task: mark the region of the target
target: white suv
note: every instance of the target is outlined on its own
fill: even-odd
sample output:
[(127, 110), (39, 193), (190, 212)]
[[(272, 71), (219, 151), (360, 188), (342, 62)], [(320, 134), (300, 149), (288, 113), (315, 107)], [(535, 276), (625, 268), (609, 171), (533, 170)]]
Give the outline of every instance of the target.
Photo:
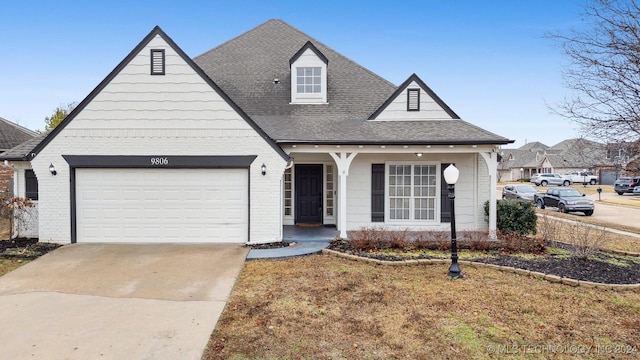
[(531, 177), (530, 181), (537, 186), (557, 185), (560, 186), (568, 186), (572, 184), (572, 181), (567, 177), (559, 174), (553, 173), (544, 173), (542, 174), (535, 174)]

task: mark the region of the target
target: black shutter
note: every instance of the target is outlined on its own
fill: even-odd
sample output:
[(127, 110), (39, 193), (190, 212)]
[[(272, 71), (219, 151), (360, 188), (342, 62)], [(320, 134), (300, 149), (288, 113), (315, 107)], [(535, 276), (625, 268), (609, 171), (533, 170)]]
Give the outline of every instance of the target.
[(25, 169), (25, 197), (32, 200), (38, 200), (38, 182), (34, 172), (32, 169)]
[(371, 222), (384, 222), (384, 214), (385, 192), (385, 164), (372, 164), (371, 179)]
[(450, 164), (444, 162), (441, 166), (441, 222), (448, 223), (446, 222), (451, 222), (451, 202), (448, 196), (448, 191), (447, 184), (445, 180), (443, 175), (444, 171)]

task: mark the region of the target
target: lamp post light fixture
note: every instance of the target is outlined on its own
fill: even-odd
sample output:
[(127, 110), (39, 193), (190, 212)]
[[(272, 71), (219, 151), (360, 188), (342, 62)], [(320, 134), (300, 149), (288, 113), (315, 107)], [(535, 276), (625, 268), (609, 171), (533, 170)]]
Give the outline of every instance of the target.
[(457, 244), (455, 221), (455, 185), (459, 177), (459, 170), (451, 163), (444, 171), (443, 173), (445, 181), (448, 185), (448, 198), (450, 199), (451, 207), (451, 258), (452, 262), (448, 272), (448, 277), (455, 279), (463, 278), (460, 267), (458, 263)]
[(524, 180), (524, 170), (521, 166), (520, 171), (521, 175), (520, 179), (522, 183)]

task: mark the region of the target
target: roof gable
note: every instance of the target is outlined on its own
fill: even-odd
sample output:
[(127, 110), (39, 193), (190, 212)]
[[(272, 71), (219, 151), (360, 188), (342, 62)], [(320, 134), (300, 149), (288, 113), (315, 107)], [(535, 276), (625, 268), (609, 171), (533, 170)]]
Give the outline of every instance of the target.
[[(447, 105), (414, 73), (394, 91), (388, 99), (377, 109), (369, 116), (368, 120), (423, 120), (436, 119), (440, 120), (447, 119), (460, 119), (460, 117)], [(407, 93), (411, 89), (419, 89), (419, 111), (408, 111), (408, 98)]]
[(206, 75), (203, 70), (192, 61), (184, 52), (160, 27), (156, 26), (116, 67), (73, 111), (33, 149), (31, 157), (35, 156), (66, 127), (117, 77), (149, 44), (150, 42), (159, 37), (209, 86), (245, 121), (278, 153), (285, 159), (289, 159), (287, 154), (244, 112), (223, 90)]
[(322, 61), (326, 64), (328, 64), (329, 60), (327, 58), (311, 41), (307, 41), (303, 47), (299, 49), (289, 61), (290, 65), (294, 63), (305, 51), (310, 50)]

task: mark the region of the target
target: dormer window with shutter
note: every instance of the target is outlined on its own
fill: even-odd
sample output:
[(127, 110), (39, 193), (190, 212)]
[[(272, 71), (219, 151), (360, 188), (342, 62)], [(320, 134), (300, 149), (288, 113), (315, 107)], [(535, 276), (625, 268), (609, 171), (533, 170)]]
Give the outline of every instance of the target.
[(291, 73), (291, 104), (320, 104), (327, 103), (327, 71), (328, 59), (309, 41), (290, 59)]
[(165, 49), (151, 49), (151, 75), (165, 75)]

